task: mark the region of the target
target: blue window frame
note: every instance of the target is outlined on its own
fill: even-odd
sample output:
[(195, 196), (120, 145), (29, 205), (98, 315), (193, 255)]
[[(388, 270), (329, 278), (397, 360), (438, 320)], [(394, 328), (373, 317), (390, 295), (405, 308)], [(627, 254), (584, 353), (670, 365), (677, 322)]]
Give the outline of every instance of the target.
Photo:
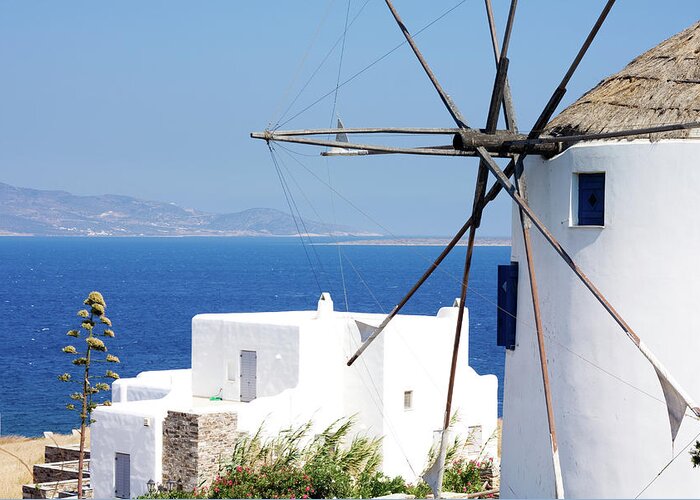
[(498, 305), (497, 318), (497, 345), (511, 350), (515, 349), (517, 313), (518, 262), (512, 262), (510, 265), (498, 265), (498, 288), (497, 301)]
[(578, 225), (604, 226), (605, 191), (605, 173), (579, 173), (578, 178)]

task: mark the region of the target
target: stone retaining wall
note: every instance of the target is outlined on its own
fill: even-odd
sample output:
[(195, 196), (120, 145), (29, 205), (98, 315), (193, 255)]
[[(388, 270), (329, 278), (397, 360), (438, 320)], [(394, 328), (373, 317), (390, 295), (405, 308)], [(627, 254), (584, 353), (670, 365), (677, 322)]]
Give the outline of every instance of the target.
[[(77, 480), (68, 480), (64, 481), (56, 481), (47, 483), (27, 484), (22, 486), (22, 499), (50, 499), (63, 497), (67, 494), (75, 495), (77, 488)], [(84, 498), (93, 498), (92, 491), (89, 487), (89, 478), (83, 486), (83, 494)]]
[[(45, 463), (60, 462), (75, 460), (79, 460), (79, 450), (77, 446), (64, 446), (46, 445), (45, 448), (44, 459)], [(89, 449), (85, 449), (85, 459), (91, 458)]]
[(163, 484), (169, 480), (180, 481), (186, 491), (204, 484), (208, 485), (218, 472), (220, 464), (229, 457), (238, 435), (237, 428), (237, 414), (233, 412), (219, 412), (203, 414), (169, 411), (163, 425)]
[[(35, 483), (41, 483), (53, 481), (61, 481), (75, 479), (77, 480), (78, 474), (78, 461), (68, 461), (64, 462), (58, 462), (46, 464), (35, 464), (33, 467), (33, 479)], [(84, 477), (89, 478), (89, 461), (86, 460), (84, 464)]]

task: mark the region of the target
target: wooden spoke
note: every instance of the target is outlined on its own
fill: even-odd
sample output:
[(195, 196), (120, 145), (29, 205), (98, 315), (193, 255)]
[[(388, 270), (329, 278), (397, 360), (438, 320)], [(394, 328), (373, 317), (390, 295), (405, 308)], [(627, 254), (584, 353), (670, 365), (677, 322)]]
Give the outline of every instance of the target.
[(418, 48), (410, 33), (402, 21), (391, 0), (384, 0), (389, 8), (395, 20), (424, 70), (456, 124), (461, 128), (468, 128), (467, 124), (456, 105), (454, 103), (449, 95), (445, 92), (429, 66), (427, 62)]

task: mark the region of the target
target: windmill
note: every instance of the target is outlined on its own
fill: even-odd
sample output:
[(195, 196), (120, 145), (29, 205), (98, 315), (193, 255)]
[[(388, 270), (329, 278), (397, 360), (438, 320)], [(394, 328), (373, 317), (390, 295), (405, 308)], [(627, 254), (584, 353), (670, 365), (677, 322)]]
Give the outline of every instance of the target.
[[(661, 385), (670, 424), (672, 442), (676, 439), (680, 425), (687, 410), (696, 417), (700, 417), (700, 409), (667, 369), (596, 284), (587, 275), (531, 206), (523, 182), (526, 156), (552, 158), (573, 146), (609, 139), (631, 139), (700, 128), (700, 122), (688, 121), (580, 134), (564, 128), (552, 129), (548, 124), (566, 93), (568, 84), (616, 1), (608, 0), (570, 66), (528, 134), (518, 133), (508, 80), (508, 51), (518, 0), (512, 0), (502, 42), (498, 43), (490, 0), (486, 0), (486, 4), (496, 70), (485, 129), (472, 128), (440, 83), (422, 54), (391, 0), (384, 0), (399, 28), (455, 124), (453, 128), (346, 128), (284, 131), (272, 130), (250, 134), (254, 138), (272, 142), (286, 142), (330, 147), (335, 155), (407, 154), (437, 156), (477, 157), (479, 162), (471, 216), (423, 275), (347, 362), (350, 366), (380, 334), (463, 237), (467, 234), (467, 248), (459, 304), (465, 304), (467, 294), (475, 237), (485, 206), (503, 192), (511, 197), (516, 207), (527, 268), (527, 278), (535, 327), (539, 369), (546, 410), (551, 465), (555, 497), (564, 498), (564, 476), (562, 471), (547, 353), (545, 347), (545, 331), (534, 261), (535, 257), (531, 226), (535, 229), (591, 295), (603, 308), (633, 346), (651, 365)], [(451, 144), (426, 147), (394, 147), (348, 142), (346, 138), (355, 134), (379, 134), (446, 135), (452, 139)], [(464, 307), (459, 307), (440, 451), (435, 465), (437, 493), (440, 489), (447, 437), (451, 414), (451, 403)], [(498, 130), (497, 125), (501, 112), (505, 117), (506, 130)], [(508, 158), (508, 164), (503, 170), (493, 158)], [(336, 140), (323, 140), (316, 136), (336, 134)], [(494, 185), (487, 190), (489, 173), (495, 177)]]

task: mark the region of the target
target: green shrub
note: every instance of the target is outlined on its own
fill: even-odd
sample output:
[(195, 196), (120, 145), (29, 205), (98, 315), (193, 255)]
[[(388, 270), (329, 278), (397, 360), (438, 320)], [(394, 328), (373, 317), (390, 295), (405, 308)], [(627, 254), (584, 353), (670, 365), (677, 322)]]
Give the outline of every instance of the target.
[(460, 458), (451, 461), (445, 469), (443, 479), (443, 491), (448, 491), (462, 493), (475, 493), (483, 490), (482, 474), (488, 473), (491, 467), (492, 459), (483, 462), (471, 460), (467, 460)]
[(355, 497), (364, 498), (373, 498), (394, 493), (409, 493), (409, 487), (401, 476), (397, 476), (393, 478), (389, 478), (380, 472), (376, 472), (373, 474), (362, 474), (355, 490)]
[[(298, 499), (321, 498), (373, 498), (394, 493), (405, 493), (422, 499), (432, 492), (424, 481), (408, 485), (401, 476), (390, 478), (380, 471), (381, 456), (380, 449), (381, 440), (359, 435), (347, 442), (354, 424), (354, 418), (338, 420), (315, 437), (310, 437), (311, 422), (295, 429), (288, 429), (271, 438), (262, 437), (262, 427), (252, 436), (244, 435), (236, 442), (229, 462), (223, 465), (209, 487), (187, 492), (184, 496), (196, 498), (289, 498)], [(481, 490), (480, 472), (490, 467), (490, 463), (469, 461), (454, 458), (457, 446), (451, 451), (444, 477), (444, 491), (477, 492)], [(145, 498), (183, 498), (183, 492), (165, 492), (148, 494)]]

